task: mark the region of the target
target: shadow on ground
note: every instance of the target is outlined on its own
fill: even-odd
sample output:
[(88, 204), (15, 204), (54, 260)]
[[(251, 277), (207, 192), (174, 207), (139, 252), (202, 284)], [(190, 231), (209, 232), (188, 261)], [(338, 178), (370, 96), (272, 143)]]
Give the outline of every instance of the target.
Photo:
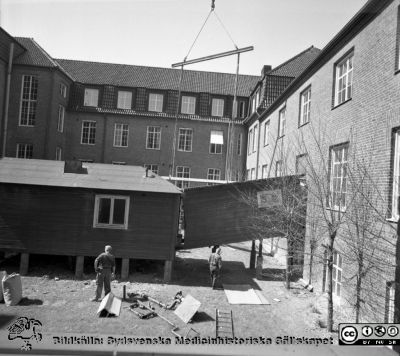
[(277, 268), (266, 268), (262, 270), (262, 274), (263, 280), (268, 281), (284, 281), (286, 276), (286, 271), (283, 267), (283, 269)]
[(6, 326), (10, 325), (13, 320), (17, 318), (17, 315), (0, 315), (0, 329), (4, 328)]
[(38, 305), (42, 305), (43, 303), (43, 301), (39, 299), (33, 299), (25, 297), (17, 304), (21, 306)]

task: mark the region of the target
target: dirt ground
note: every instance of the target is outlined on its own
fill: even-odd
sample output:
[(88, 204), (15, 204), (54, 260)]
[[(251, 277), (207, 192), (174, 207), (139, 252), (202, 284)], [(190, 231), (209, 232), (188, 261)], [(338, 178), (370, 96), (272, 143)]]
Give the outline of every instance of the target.
[[(176, 259), (172, 284), (163, 284), (163, 264), (148, 265), (144, 272), (135, 272), (131, 274), (128, 282), (112, 281), (112, 291), (117, 296), (122, 298), (122, 286), (127, 283), (127, 292), (143, 292), (163, 302), (170, 302), (178, 291), (182, 291), (184, 296), (189, 294), (201, 302), (200, 308), (190, 324), (186, 325), (171, 311), (163, 310), (162, 314), (178, 326), (183, 334), (191, 327), (202, 336), (215, 336), (215, 308), (233, 311), (235, 337), (259, 336), (270, 337), (283, 336), (326, 337), (333, 336), (336, 341), (337, 333), (330, 334), (319, 326), (318, 320), (326, 318), (316, 306), (322, 298), (294, 284), (290, 290), (286, 289), (284, 283), (284, 267), (271, 257), (264, 256), (263, 280), (256, 280), (254, 270), (248, 269), (249, 261), (250, 242), (222, 246), (223, 266), (222, 283), (233, 284), (249, 284), (254, 289), (260, 290), (271, 305), (230, 305), (223, 289), (211, 290), (207, 264), (210, 248), (178, 251)], [(158, 317), (147, 320), (141, 320), (127, 309), (130, 303), (123, 301), (120, 317), (111, 318), (100, 318), (95, 315), (100, 304), (89, 300), (95, 295), (94, 273), (89, 274), (82, 280), (75, 280), (66, 263), (51, 265), (36, 261), (34, 267), (31, 262), (29, 275), (22, 278), (24, 299), (18, 306), (8, 307), (4, 304), (0, 304), (0, 329), (4, 329), (19, 315), (41, 320), (43, 332), (61, 332), (115, 334), (146, 336), (159, 336), (172, 337), (171, 328), (167, 323)], [(18, 264), (8, 262), (0, 265), (1, 270), (6, 269), (8, 273), (18, 270)]]

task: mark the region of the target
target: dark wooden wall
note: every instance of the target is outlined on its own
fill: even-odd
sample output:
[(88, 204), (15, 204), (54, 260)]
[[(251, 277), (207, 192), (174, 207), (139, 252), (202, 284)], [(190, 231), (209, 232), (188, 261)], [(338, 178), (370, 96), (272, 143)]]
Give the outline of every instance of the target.
[(281, 218), (277, 209), (270, 209), (261, 213), (268, 216), (261, 237), (259, 233), (259, 228), (254, 226), (260, 222), (254, 219), (260, 212), (257, 205), (257, 191), (282, 189), (284, 196), (287, 191), (286, 199), (296, 198), (296, 196), (304, 193), (300, 186), (300, 182), (297, 176), (286, 177), (212, 186), (189, 189), (185, 190), (183, 201), (185, 217), (185, 248), (195, 248), (237, 242), (247, 241), (260, 238), (269, 238), (283, 235), (274, 228), (274, 222)]
[[(104, 246), (108, 244), (112, 246), (116, 257), (131, 258), (156, 259), (167, 260), (173, 258), (177, 232), (179, 202), (180, 196), (175, 194), (110, 191), (95, 191), (87, 189), (73, 188), (63, 188), (10, 184), (0, 184), (0, 249), (12, 240), (15, 246), (22, 246), (27, 253), (69, 255), (96, 256), (104, 250)], [(96, 193), (101, 194), (130, 195), (129, 221), (127, 230), (100, 228), (93, 228), (93, 218)]]

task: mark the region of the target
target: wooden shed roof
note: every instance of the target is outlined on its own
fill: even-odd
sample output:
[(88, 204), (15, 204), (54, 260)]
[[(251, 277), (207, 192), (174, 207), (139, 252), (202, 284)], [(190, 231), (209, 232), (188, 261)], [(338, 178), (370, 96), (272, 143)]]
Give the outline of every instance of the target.
[(28, 159), (7, 158), (0, 159), (0, 183), (7, 183), (48, 186), (78, 188), (130, 191), (139, 191), (163, 193), (177, 194), (181, 194), (181, 191), (171, 183), (156, 175), (146, 177), (145, 168), (138, 166), (102, 164), (96, 163), (85, 163), (84, 165), (87, 169), (87, 174), (68, 173), (64, 173), (64, 161), (59, 161)]

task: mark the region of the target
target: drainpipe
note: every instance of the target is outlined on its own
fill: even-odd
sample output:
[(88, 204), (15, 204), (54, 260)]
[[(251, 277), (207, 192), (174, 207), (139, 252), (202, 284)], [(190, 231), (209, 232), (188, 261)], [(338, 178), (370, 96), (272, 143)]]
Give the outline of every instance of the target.
[(3, 146), (2, 149), (2, 157), (6, 157), (6, 143), (7, 139), (8, 119), (9, 105), (10, 89), (11, 77), (12, 67), (14, 48), (14, 43), (10, 43), (10, 48), (8, 66), (7, 72), (6, 87), (5, 100), (4, 121)]
[(255, 176), (256, 180), (258, 179), (258, 175), (259, 161), (260, 143), (261, 130), (261, 126), (260, 119), (259, 121), (260, 116), (256, 110), (258, 126), (258, 136), (257, 140), (258, 140), (257, 144), (257, 148), (256, 165), (256, 171)]

